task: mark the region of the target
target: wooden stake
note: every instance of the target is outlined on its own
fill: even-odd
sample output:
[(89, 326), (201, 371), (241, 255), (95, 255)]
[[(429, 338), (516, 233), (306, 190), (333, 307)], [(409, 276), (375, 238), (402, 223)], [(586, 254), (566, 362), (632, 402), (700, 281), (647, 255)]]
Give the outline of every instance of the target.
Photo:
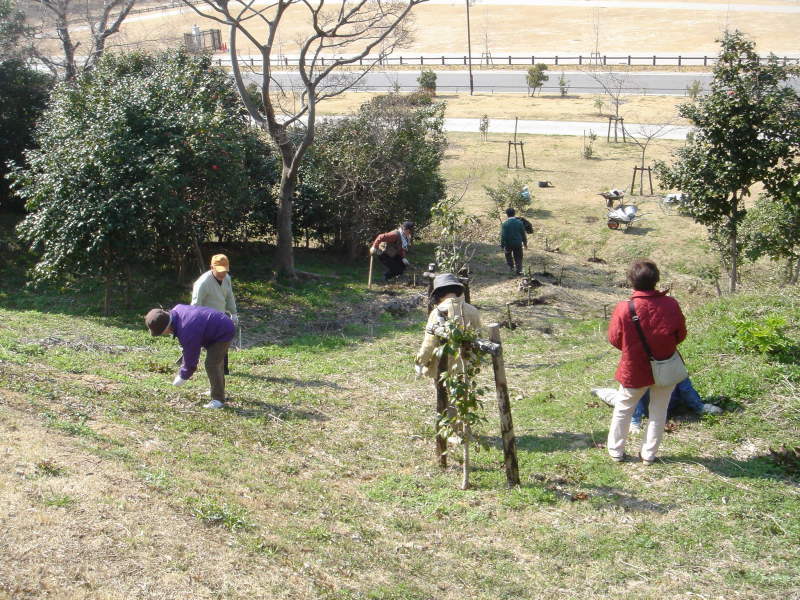
[(469, 468), (470, 456), (469, 449), (471, 436), (471, 432), (468, 424), (465, 423), (462, 435), (462, 443), (463, 447), (462, 452), (462, 457), (463, 461), (462, 466), (462, 480), (460, 488), (462, 490), (466, 490), (470, 488), (469, 475)]
[(446, 414), (448, 403), (448, 396), (446, 388), (441, 379), (442, 374), (447, 371), (447, 355), (443, 354), (437, 364), (435, 379), (437, 411), (437, 416), (435, 421), (436, 433), (436, 451), (440, 467), (445, 470), (447, 466), (447, 438), (439, 433), (440, 423), (442, 419)]
[(504, 458), (507, 481), (509, 487), (518, 486), (520, 482), (516, 446), (510, 402), (503, 358), (499, 324), (495, 323), (489, 325), (490, 341), (500, 345), (500, 349), (492, 357), (493, 366), (501, 428), (501, 435), (503, 444)]
[(507, 316), (508, 328), (512, 330), (512, 324), (511, 307), (510, 309), (511, 304), (510, 302), (506, 304), (507, 312)]
[(369, 270), (368, 281), (368, 289), (371, 289), (373, 273), (373, 263), (374, 255), (370, 254)]

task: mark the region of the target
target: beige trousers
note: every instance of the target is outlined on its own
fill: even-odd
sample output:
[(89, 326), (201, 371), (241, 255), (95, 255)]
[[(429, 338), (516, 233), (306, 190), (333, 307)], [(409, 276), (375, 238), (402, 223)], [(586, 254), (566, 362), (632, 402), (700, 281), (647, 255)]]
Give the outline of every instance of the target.
[(649, 417), (646, 430), (640, 452), (642, 459), (650, 461), (654, 460), (663, 437), (669, 401), (673, 387), (655, 386), (638, 388), (627, 388), (620, 386), (616, 393), (614, 408), (607, 441), (607, 449), (610, 456), (617, 459), (623, 455), (632, 416), (639, 400), (649, 388), (650, 392)]

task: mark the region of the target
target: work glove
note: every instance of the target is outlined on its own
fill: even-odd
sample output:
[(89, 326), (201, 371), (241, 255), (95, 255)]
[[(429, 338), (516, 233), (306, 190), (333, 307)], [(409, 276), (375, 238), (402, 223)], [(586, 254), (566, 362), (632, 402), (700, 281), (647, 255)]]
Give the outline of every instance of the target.
[(423, 366), (419, 364), (415, 364), (415, 372), (418, 377), (421, 377), (423, 374)]
[(407, 258), (403, 258), (402, 260), (403, 264), (407, 267), (410, 267), (410, 263)]
[(369, 253), (372, 255), (376, 255), (378, 252), (378, 248), (373, 246), (371, 246), (369, 250)]
[(183, 379), (178, 373), (172, 383), (173, 386), (180, 386), (186, 383), (189, 380)]
[(231, 314), (230, 317), (235, 327), (238, 327), (239, 323), (239, 318), (237, 314)]

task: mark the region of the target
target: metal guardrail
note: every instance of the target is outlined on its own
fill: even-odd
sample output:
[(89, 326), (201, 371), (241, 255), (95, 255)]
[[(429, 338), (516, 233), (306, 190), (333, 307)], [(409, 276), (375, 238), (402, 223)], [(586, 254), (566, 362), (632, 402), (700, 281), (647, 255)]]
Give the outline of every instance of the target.
[[(523, 66), (541, 63), (559, 66), (565, 65), (590, 66), (617, 66), (621, 65), (632, 66), (713, 66), (717, 60), (717, 56), (689, 56), (677, 55), (673, 56), (653, 55), (640, 56), (630, 55), (617, 56), (613, 55), (589, 56), (579, 54), (570, 56), (554, 55), (549, 56), (537, 55), (494, 57), (490, 62), (480, 57), (472, 57), (472, 66)], [(382, 66), (467, 66), (470, 62), (468, 56), (427, 55), (417, 56), (391, 56), (380, 59), (376, 57), (366, 57), (358, 61), (359, 65), (376, 63)], [(299, 57), (279, 56), (270, 61), (270, 66), (281, 67), (298, 66)], [(240, 57), (240, 63), (261, 67), (262, 61), (259, 57), (249, 55)], [(785, 64), (800, 64), (800, 58), (784, 56), (777, 59)], [(230, 66), (230, 58), (215, 58), (215, 64), (222, 66)], [(323, 67), (337, 57), (319, 57)], [(760, 57), (760, 62), (767, 62), (769, 57)]]
[[(677, 95), (684, 96), (688, 95), (686, 88), (627, 87), (620, 92), (624, 95)], [(367, 92), (384, 92), (390, 89), (402, 92), (412, 92), (420, 90), (418, 85), (406, 86), (392, 84), (382, 85), (371, 85), (359, 83), (352, 87), (350, 91)], [(474, 84), (473, 88), (474, 92), (489, 93), (513, 93), (526, 94), (530, 93), (525, 89), (524, 81), (517, 85), (488, 85)], [(575, 94), (605, 94), (603, 86), (576, 85), (568, 85), (568, 95)], [(453, 92), (451, 93), (470, 92), (469, 84), (455, 85), (436, 85), (437, 93)], [(560, 86), (543, 86), (537, 95), (561, 95)]]

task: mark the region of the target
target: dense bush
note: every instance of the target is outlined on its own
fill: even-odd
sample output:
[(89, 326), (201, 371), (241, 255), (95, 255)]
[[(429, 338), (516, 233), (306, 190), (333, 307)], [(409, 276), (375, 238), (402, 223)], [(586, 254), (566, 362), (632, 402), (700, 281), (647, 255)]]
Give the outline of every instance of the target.
[(797, 203), (796, 185), (800, 170), (800, 94), (789, 84), (800, 72), (797, 66), (785, 65), (774, 55), (763, 58), (756, 51), (755, 44), (738, 31), (728, 31), (720, 41), (721, 50), (714, 69), (709, 91), (694, 102), (681, 105), (678, 110), (681, 116), (690, 120), (693, 126), (692, 141), (674, 151), (674, 163), (656, 162), (656, 172), (664, 188), (683, 191), (686, 195), (680, 211), (708, 228), (710, 239), (718, 251), (728, 274), (730, 292), (736, 292), (739, 258), (743, 248), (741, 226), (747, 212), (748, 199), (754, 186), (760, 183), (768, 196)]
[(314, 238), (325, 245), (356, 255), (377, 232), (389, 229), (404, 220), (412, 219), (421, 227), (430, 219), (430, 208), (444, 196), (444, 184), (439, 171), (446, 142), (443, 130), (444, 105), (430, 103), (428, 99), (417, 95), (405, 96), (392, 94), (378, 97), (363, 105), (354, 117), (320, 123), (315, 144), (309, 151), (300, 174), (297, 199), (295, 203), (296, 234)]
[(523, 188), (526, 187), (526, 181), (518, 177), (514, 176), (515, 177), (499, 179), (494, 187), (488, 186), (483, 187), (491, 203), (491, 207), (487, 213), (487, 217), (492, 220), (496, 219), (502, 222), (506, 217), (505, 212), (507, 208), (513, 208), (521, 217), (531, 207), (534, 197), (529, 190), (527, 195), (523, 193)]
[(8, 171), (8, 161), (21, 162), (23, 151), (33, 145), (33, 133), (36, 122), (45, 109), (52, 81), (50, 77), (28, 67), (24, 61), (18, 58), (11, 58), (0, 61), (0, 205), (4, 208), (22, 210), (22, 201), (9, 196), (6, 175)]
[(761, 193), (742, 221), (744, 247), (746, 256), (752, 260), (766, 256), (775, 261), (786, 259), (787, 282), (797, 284), (800, 279), (800, 191), (800, 179), (796, 179), (793, 192), (780, 196), (773, 196)]
[(26, 154), (28, 164), (12, 173), (15, 189), (30, 213), (18, 228), (21, 235), (40, 254), (33, 278), (48, 279), (67, 273), (78, 275), (101, 275), (109, 281), (142, 261), (162, 262), (169, 257), (179, 264), (188, 251), (212, 235), (228, 240), (263, 234), (274, 216), (274, 201), (269, 192), (275, 180), (274, 164), (266, 146), (244, 116), (239, 99), (226, 74), (210, 67), (210, 59), (175, 51), (154, 55), (138, 53), (103, 57), (95, 69), (55, 88), (48, 110), (38, 124), (35, 135), (39, 147)]
[(21, 42), (28, 29), (25, 24), (25, 15), (9, 0), (0, 0), (0, 206), (17, 210), (22, 209), (21, 202), (9, 203), (7, 175), (9, 160), (18, 161), (22, 158), (22, 151), (32, 145), (32, 134), (35, 123), (44, 109), (52, 83), (51, 78), (31, 68), (27, 61), (27, 55)]
[(435, 72), (429, 69), (422, 71), (417, 79), (420, 90), (430, 95), (435, 95), (437, 86), (437, 76)]

